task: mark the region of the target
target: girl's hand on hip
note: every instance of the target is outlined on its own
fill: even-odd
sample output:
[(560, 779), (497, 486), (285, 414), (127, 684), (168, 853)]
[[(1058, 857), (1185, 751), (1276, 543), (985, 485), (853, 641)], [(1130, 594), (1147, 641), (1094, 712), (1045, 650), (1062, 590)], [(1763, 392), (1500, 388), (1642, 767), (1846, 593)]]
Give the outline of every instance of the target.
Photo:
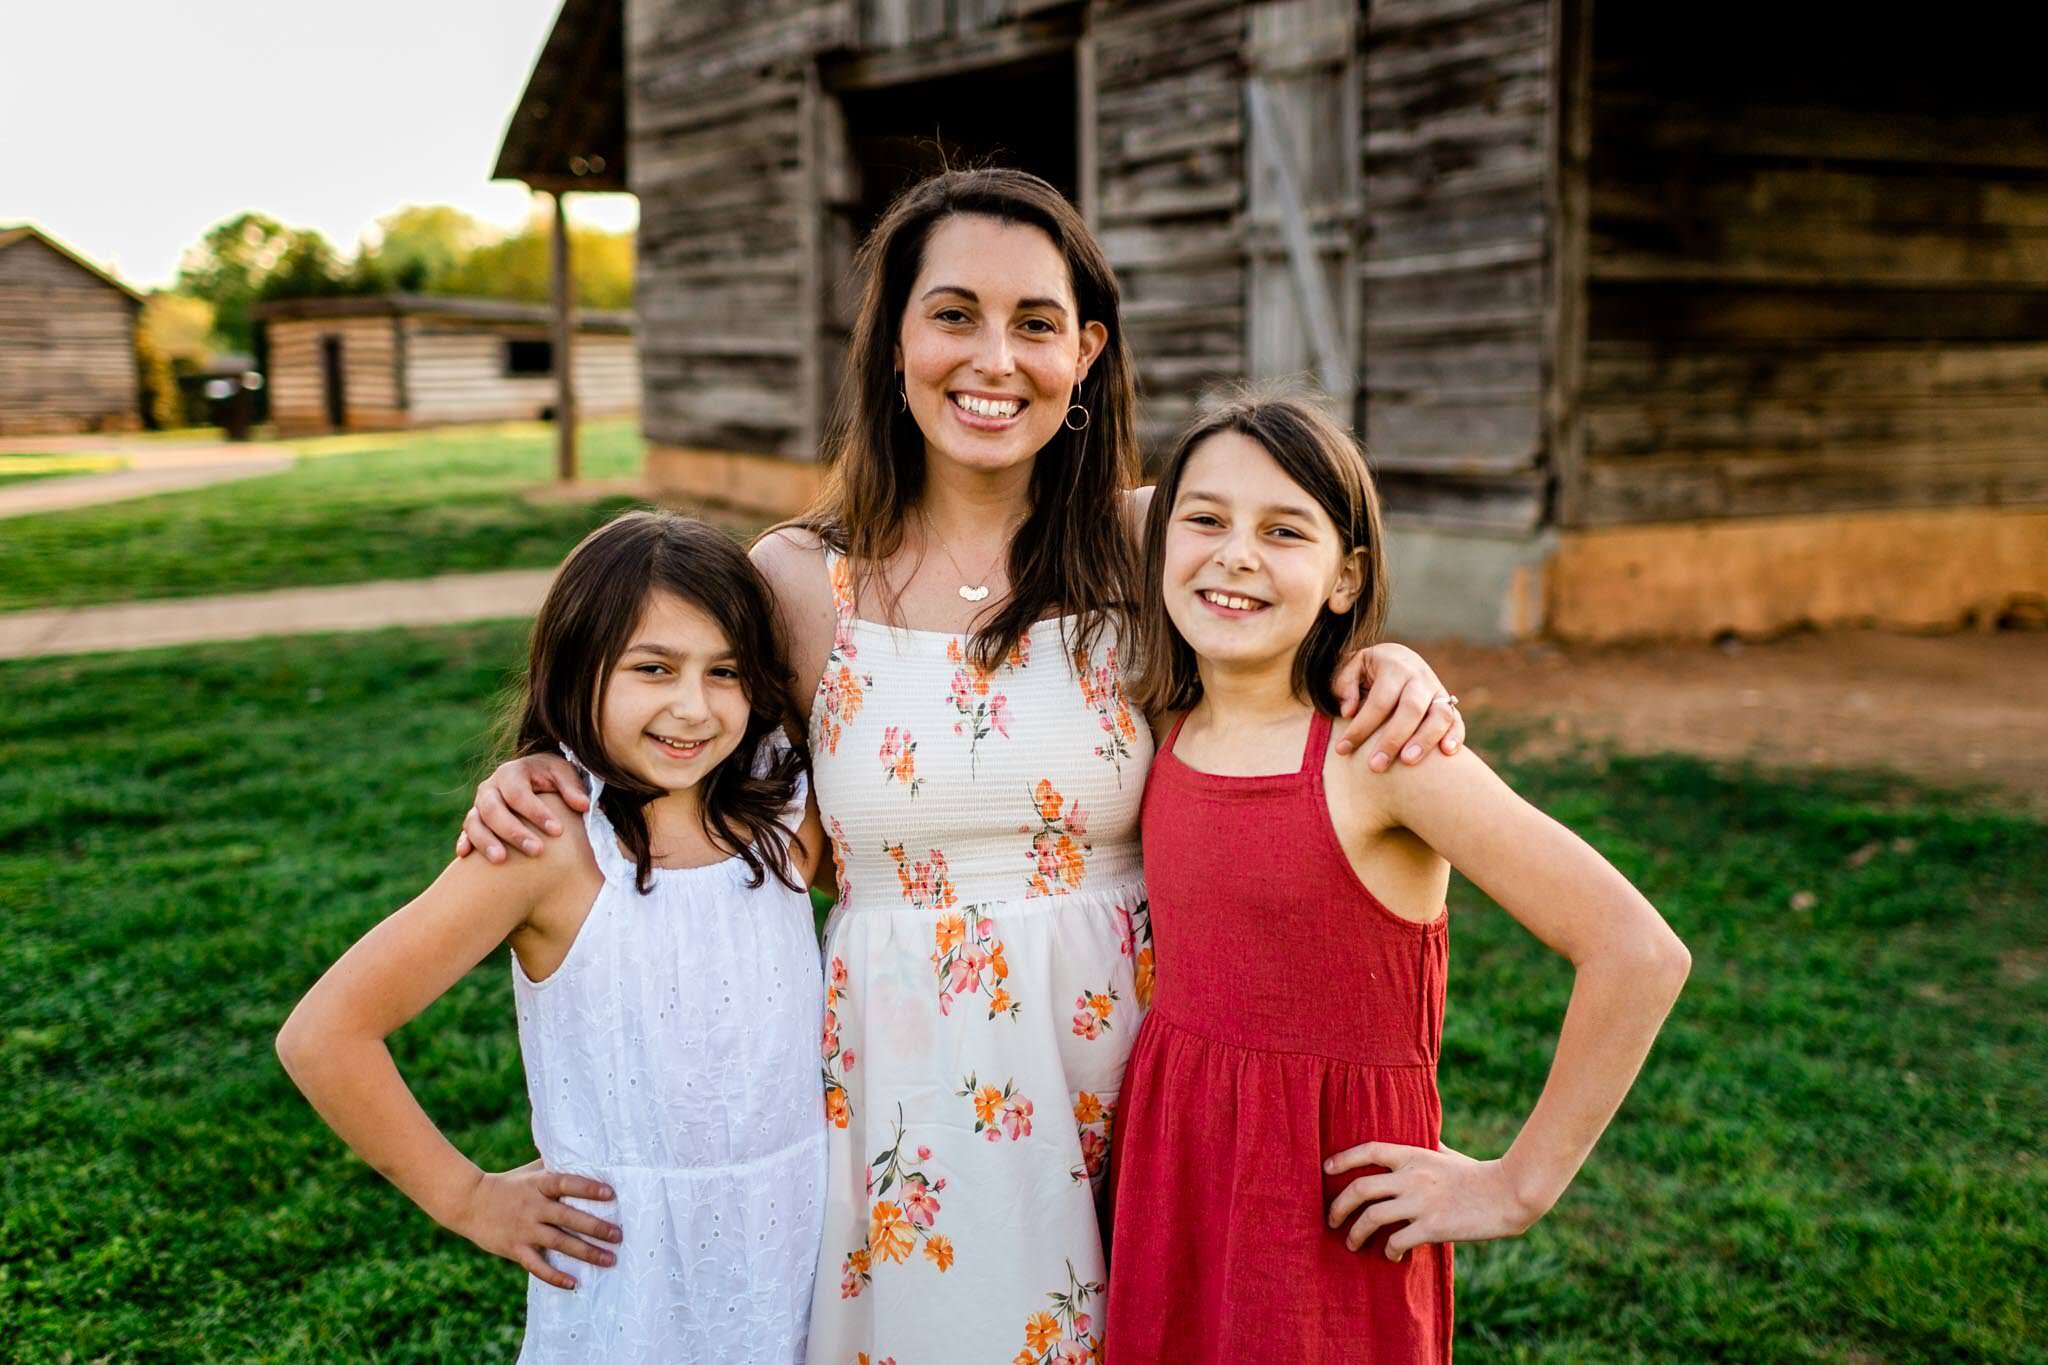
[(611, 1187), (586, 1177), (548, 1171), (537, 1162), (502, 1173), (482, 1173), (448, 1226), (487, 1252), (518, 1263), (537, 1279), (563, 1290), (575, 1290), (578, 1281), (549, 1264), (541, 1252), (551, 1250), (600, 1267), (615, 1264), (616, 1254), (586, 1238), (616, 1243), (623, 1239), (620, 1227), (563, 1201), (568, 1197), (607, 1202), (614, 1197)]
[(1441, 1145), (1433, 1149), (1390, 1143), (1366, 1143), (1326, 1159), (1323, 1169), (1329, 1176), (1364, 1167), (1384, 1168), (1353, 1180), (1330, 1202), (1328, 1224), (1333, 1230), (1358, 1213), (1345, 1239), (1349, 1250), (1360, 1250), (1379, 1228), (1402, 1223), (1386, 1240), (1384, 1255), (1396, 1263), (1417, 1246), (1432, 1243), (1484, 1241), (1520, 1235), (1542, 1212), (1530, 1209), (1514, 1187), (1501, 1161), (1479, 1161)]
[(1376, 772), (1388, 771), (1396, 757), (1408, 765), (1420, 762), (1433, 749), (1453, 755), (1464, 742), (1466, 727), (1453, 697), (1423, 658), (1407, 646), (1384, 642), (1356, 652), (1340, 661), (1332, 686), (1343, 716), (1348, 718), (1336, 745), (1340, 755), (1366, 748), (1368, 765)]
[(530, 856), (541, 853), (541, 832), (551, 836), (562, 834), (562, 827), (536, 793), (554, 791), (574, 810), (585, 813), (591, 803), (576, 767), (556, 755), (533, 755), (501, 763), (477, 788), (473, 806), (466, 815), (454, 851), (459, 859), (479, 849), (492, 864), (505, 862), (507, 844)]

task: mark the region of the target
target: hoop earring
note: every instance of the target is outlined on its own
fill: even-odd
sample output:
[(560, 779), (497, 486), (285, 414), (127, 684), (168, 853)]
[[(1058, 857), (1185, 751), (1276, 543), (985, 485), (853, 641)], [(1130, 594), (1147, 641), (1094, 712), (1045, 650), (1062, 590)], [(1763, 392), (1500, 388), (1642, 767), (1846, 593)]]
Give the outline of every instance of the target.
[(909, 412), (906, 386), (899, 371), (899, 412)]
[[(1068, 409), (1062, 424), (1069, 430), (1078, 432), (1087, 429), (1091, 419), (1088, 410), (1081, 404), (1075, 403)], [(1073, 419), (1076, 412), (1080, 413), (1081, 419), (1077, 425)]]

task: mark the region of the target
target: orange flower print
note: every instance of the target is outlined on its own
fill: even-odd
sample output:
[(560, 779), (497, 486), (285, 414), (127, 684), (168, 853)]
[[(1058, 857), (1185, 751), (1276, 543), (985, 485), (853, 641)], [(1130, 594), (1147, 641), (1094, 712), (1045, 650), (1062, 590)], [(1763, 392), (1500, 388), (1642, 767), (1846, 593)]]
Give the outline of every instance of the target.
[(859, 1352), (856, 1357), (857, 1365), (897, 1365), (894, 1357), (883, 1358), (871, 1362), (870, 1357), (867, 1352)]
[(833, 859), (836, 891), (838, 900), (845, 901), (850, 893), (850, 881), (846, 869), (852, 853), (840, 822), (835, 818), (827, 820), (827, 825)]
[(1026, 856), (1032, 860), (1033, 869), (1027, 876), (1027, 897), (1062, 895), (1079, 888), (1085, 878), (1086, 860), (1092, 846), (1087, 837), (1087, 816), (1078, 802), (1067, 802), (1048, 779), (1040, 779), (1030, 796), (1038, 824), (1019, 825), (1017, 833), (1032, 835)]
[(955, 1260), (952, 1242), (932, 1230), (941, 1209), (938, 1194), (945, 1190), (946, 1178), (932, 1180), (919, 1165), (931, 1157), (931, 1148), (920, 1145), (911, 1157), (904, 1153), (902, 1110), (899, 1103), (892, 1146), (871, 1161), (867, 1174), (868, 1197), (873, 1201), (867, 1235), (862, 1245), (848, 1253), (842, 1265), (841, 1298), (857, 1298), (871, 1283), (878, 1263), (902, 1265), (922, 1243), (924, 1256), (943, 1274)]
[(1014, 1080), (1006, 1081), (1001, 1088), (981, 1083), (971, 1072), (955, 1094), (972, 1101), (976, 1118), (974, 1131), (993, 1143), (1007, 1137), (1013, 1142), (1031, 1134), (1034, 1107), (1031, 1101), (1016, 1090)]
[(917, 746), (909, 731), (896, 726), (888, 726), (878, 755), (884, 767), (884, 780), (903, 783), (912, 799), (918, 795), (924, 780), (916, 775), (915, 755)]
[(847, 1128), (854, 1114), (843, 1076), (854, 1068), (856, 1060), (855, 1050), (842, 1046), (838, 1006), (849, 998), (848, 975), (843, 959), (835, 956), (829, 966), (821, 1048), (825, 1105), (828, 1122), (840, 1129)]
[(814, 751), (835, 754), (844, 730), (859, 713), (873, 684), (871, 676), (856, 672), (851, 662), (859, 656), (851, 629), (854, 595), (851, 565), (843, 558), (834, 558), (829, 570), (837, 620), (834, 642), (821, 675), (814, 707), (811, 741)]
[(1134, 994), (1140, 1007), (1150, 1008), (1154, 986), (1154, 953), (1148, 900), (1140, 896), (1130, 907), (1120, 903), (1114, 908), (1122, 955), (1134, 958)]
[(1082, 1161), (1070, 1170), (1070, 1177), (1076, 1183), (1086, 1180), (1099, 1181), (1105, 1171), (1110, 1143), (1110, 1133), (1114, 1117), (1114, 1105), (1087, 1091), (1080, 1091), (1076, 1093), (1073, 1111), (1078, 1131)]
[(937, 910), (949, 908), (956, 903), (956, 891), (951, 882), (945, 856), (941, 850), (928, 849), (928, 860), (919, 861), (909, 858), (902, 844), (884, 844), (884, 851), (897, 866), (901, 893), (906, 902), (918, 909)]
[(1088, 1365), (1100, 1357), (1102, 1339), (1086, 1304), (1102, 1293), (1104, 1286), (1099, 1282), (1080, 1282), (1069, 1260), (1067, 1267), (1069, 1283), (1066, 1291), (1049, 1291), (1050, 1309), (1035, 1312), (1025, 1320), (1025, 1347), (1012, 1360), (1012, 1365)]
[(1113, 1030), (1111, 1019), (1115, 1004), (1120, 998), (1113, 987), (1105, 987), (1102, 992), (1083, 991), (1077, 997), (1072, 1026), (1072, 1034), (1092, 1041)]
[[(994, 920), (977, 906), (969, 906), (959, 913), (941, 915), (934, 924), (934, 948), (930, 958), (938, 988), (938, 1002), (941, 1013), (949, 1016), (958, 997), (988, 995), (988, 1019), (1003, 1013), (1015, 1017), (1021, 1008), (1002, 984), (1010, 974), (1003, 943), (995, 935)], [(947, 883), (945, 905), (952, 904), (952, 887)], [(890, 847), (891, 857), (898, 856), (899, 849)], [(914, 905), (921, 901), (907, 895)], [(899, 875), (904, 875), (900, 862)]]
[(1093, 752), (1113, 765), (1120, 788), (1124, 761), (1132, 757), (1132, 745), (1137, 737), (1137, 728), (1123, 684), (1115, 647), (1112, 643), (1107, 647), (1103, 664), (1097, 666), (1085, 650), (1076, 649), (1072, 661), (1084, 701), (1095, 713), (1103, 736)]
[(970, 773), (977, 769), (979, 744), (992, 733), (1008, 739), (1010, 714), (1007, 696), (995, 686), (996, 678), (1003, 668), (1023, 668), (1028, 652), (1023, 641), (1011, 651), (1006, 662), (995, 670), (988, 670), (968, 659), (960, 639), (948, 641), (947, 658), (957, 667), (949, 683), (947, 700), (959, 717), (953, 725), (954, 734), (970, 738)]

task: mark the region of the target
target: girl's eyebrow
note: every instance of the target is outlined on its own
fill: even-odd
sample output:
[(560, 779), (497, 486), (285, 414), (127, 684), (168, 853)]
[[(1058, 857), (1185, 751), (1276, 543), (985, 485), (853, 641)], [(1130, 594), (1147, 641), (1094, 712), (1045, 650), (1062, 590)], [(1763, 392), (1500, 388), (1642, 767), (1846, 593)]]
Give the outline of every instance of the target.
[[(1307, 508), (1292, 504), (1271, 504), (1259, 509), (1262, 514), (1288, 517), (1313, 523), (1316, 515)], [(1218, 494), (1198, 489), (1190, 489), (1181, 491), (1179, 498), (1187, 500), (1200, 500), (1227, 506), (1228, 499)]]
[[(1024, 310), (1036, 310), (1056, 312), (1064, 316), (1067, 311), (1063, 303), (1058, 299), (1046, 297), (1029, 297), (1018, 300), (1018, 308)], [(951, 294), (978, 305), (981, 301), (975, 292), (964, 287), (941, 284), (928, 289), (919, 301), (929, 300), (935, 294)]]
[[(687, 657), (688, 651), (669, 645), (656, 642), (644, 641), (631, 644), (625, 649), (624, 654), (645, 653), (671, 659)], [(713, 662), (734, 660), (737, 656), (733, 650), (725, 650), (713, 656)]]

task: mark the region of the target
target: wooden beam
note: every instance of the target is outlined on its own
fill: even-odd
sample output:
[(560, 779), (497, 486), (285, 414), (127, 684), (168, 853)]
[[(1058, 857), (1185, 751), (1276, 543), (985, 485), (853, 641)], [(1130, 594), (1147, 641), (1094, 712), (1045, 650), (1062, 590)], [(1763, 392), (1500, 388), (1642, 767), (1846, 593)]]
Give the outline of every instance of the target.
[(551, 284), (553, 311), (553, 347), (557, 392), (555, 417), (557, 440), (557, 479), (563, 483), (573, 483), (577, 476), (576, 422), (573, 368), (575, 289), (572, 273), (564, 193), (552, 195)]

